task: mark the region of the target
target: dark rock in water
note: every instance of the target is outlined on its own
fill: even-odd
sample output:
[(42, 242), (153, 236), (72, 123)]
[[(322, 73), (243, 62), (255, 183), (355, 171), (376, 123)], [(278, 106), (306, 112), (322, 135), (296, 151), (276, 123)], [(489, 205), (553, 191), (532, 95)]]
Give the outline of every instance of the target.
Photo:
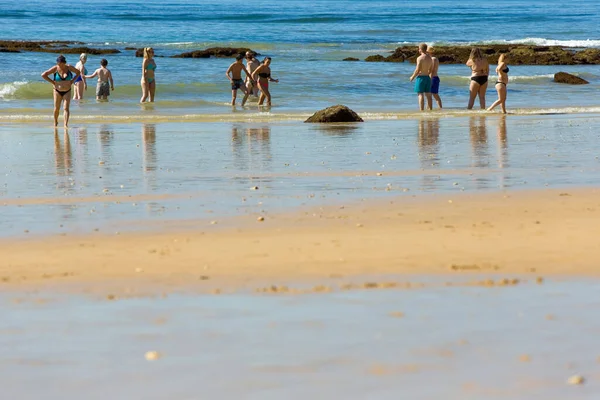
[(73, 47), (71, 46), (84, 44), (82, 42), (72, 41), (23, 41), (11, 40), (9, 41), (0, 41), (0, 46), (4, 51), (2, 52), (18, 52), (22, 51), (37, 52), (59, 53), (66, 54), (75, 54), (86, 53), (94, 55), (121, 53), (116, 49), (98, 49), (80, 46), (78, 47)]
[(46, 48), (43, 52), (48, 52), (64, 54), (77, 54), (86, 53), (89, 55), (96, 55), (113, 54), (122, 53), (116, 49), (98, 49), (86, 47), (62, 47), (60, 48)]
[(124, 50), (137, 50), (137, 48), (133, 47), (125, 47)]
[(318, 111), (315, 113), (304, 122), (309, 123), (321, 123), (344, 122), (364, 122), (362, 118), (357, 114), (353, 111), (347, 107), (343, 105), (337, 105)]
[(20, 50), (12, 49), (0, 48), (0, 53), (21, 53), (21, 51)]
[(237, 56), (238, 54), (242, 54), (252, 50), (247, 48), (230, 48), (216, 47), (214, 48), (210, 48), (203, 50), (198, 50), (190, 52), (183, 53), (178, 55), (170, 56), (173, 58), (208, 58), (212, 57), (223, 58), (229, 58)]
[(377, 55), (368, 56), (365, 60), (365, 61), (370, 62), (381, 62), (386, 61), (386, 58), (384, 56), (380, 55), (377, 54)]
[(360, 61), (359, 59), (351, 57), (346, 57), (348, 58), (343, 59), (343, 61)]
[(554, 82), (560, 83), (577, 85), (582, 84), (589, 84), (589, 82), (584, 79), (565, 72), (559, 72), (554, 75)]
[[(506, 54), (509, 65), (553, 65), (600, 64), (600, 49), (587, 49), (578, 51), (558, 46), (539, 46), (519, 44), (500, 44), (496, 45), (486, 45), (478, 46), (491, 64), (497, 64), (500, 54)], [(441, 64), (463, 64), (468, 60), (472, 46), (441, 46), (435, 48), (435, 55), (439, 60)], [(375, 61), (394, 62), (409, 61), (414, 63), (419, 54), (416, 46), (403, 46), (398, 48), (388, 56), (376, 55), (367, 57), (366, 61)]]

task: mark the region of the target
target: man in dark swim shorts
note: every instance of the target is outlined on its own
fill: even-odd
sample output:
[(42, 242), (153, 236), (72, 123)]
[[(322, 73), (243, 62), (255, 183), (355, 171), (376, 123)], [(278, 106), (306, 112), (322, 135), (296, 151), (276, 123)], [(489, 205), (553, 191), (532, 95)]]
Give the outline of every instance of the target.
[(244, 92), (245, 96), (242, 102), (242, 106), (244, 106), (249, 94), (241, 74), (243, 70), (248, 78), (251, 79), (251, 75), (246, 68), (243, 63), (244, 55), (241, 54), (236, 57), (236, 61), (230, 65), (226, 72), (226, 77), (230, 80), (231, 84), (232, 96), (232, 100), (231, 105), (235, 105), (237, 94), (237, 90), (240, 89)]
[(432, 82), (431, 90), (433, 98), (435, 99), (440, 109), (442, 108), (442, 101), (439, 95), (440, 78), (438, 76), (439, 61), (437, 57), (435, 57), (435, 52), (434, 47), (428, 46), (427, 53), (432, 57), (433, 65), (430, 75)]

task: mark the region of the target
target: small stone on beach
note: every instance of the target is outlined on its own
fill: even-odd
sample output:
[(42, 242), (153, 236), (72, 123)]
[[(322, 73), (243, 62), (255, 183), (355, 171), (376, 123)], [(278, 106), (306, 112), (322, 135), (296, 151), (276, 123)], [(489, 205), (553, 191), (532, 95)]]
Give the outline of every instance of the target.
[(575, 375), (568, 378), (567, 383), (570, 385), (580, 385), (584, 383), (585, 381), (584, 377), (583, 377), (579, 375)]
[(261, 216), (257, 218), (257, 221), (261, 222), (265, 220), (265, 218)]
[(160, 354), (156, 351), (149, 351), (145, 353), (145, 357), (147, 359), (145, 360), (152, 361), (156, 360), (160, 358)]

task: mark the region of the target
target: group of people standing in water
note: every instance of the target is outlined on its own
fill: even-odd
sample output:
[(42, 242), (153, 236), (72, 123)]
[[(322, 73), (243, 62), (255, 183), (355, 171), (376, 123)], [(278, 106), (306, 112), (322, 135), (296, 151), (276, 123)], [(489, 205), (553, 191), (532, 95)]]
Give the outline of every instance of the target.
[[(71, 89), (73, 88), (73, 99), (82, 99), (87, 86), (87, 79), (98, 77), (96, 92), (96, 99), (107, 101), (111, 90), (114, 91), (114, 84), (111, 71), (107, 69), (108, 62), (105, 58), (101, 60), (100, 67), (90, 76), (85, 66), (88, 54), (82, 53), (76, 66), (69, 65), (63, 55), (58, 56), (55, 65), (41, 74), (43, 79), (52, 84), (54, 88), (53, 96), (54, 100), (54, 125), (57, 126), (61, 103), (63, 108), (64, 118), (64, 125), (68, 126), (70, 114)], [(278, 82), (278, 80), (271, 77), (271, 57), (267, 57), (261, 62), (257, 61), (255, 52), (249, 51), (245, 53), (246, 65), (243, 64), (244, 54), (237, 55), (235, 62), (227, 69), (226, 74), (231, 83), (232, 97), (231, 105), (235, 105), (238, 90), (244, 92), (243, 107), (251, 94), (259, 98), (258, 105), (262, 106), (266, 100), (267, 106), (271, 106), (271, 95), (269, 89), (269, 82)], [(141, 80), (142, 96), (139, 102), (143, 103), (147, 101), (154, 102), (156, 87), (155, 71), (157, 67), (154, 57), (154, 51), (152, 47), (143, 48), (142, 75)], [(242, 79), (242, 72), (246, 73), (246, 80)]]
[[(416, 61), (416, 66), (414, 71), (410, 78), (411, 83), (415, 79), (415, 86), (414, 91), (417, 93), (420, 110), (424, 111), (425, 105), (425, 98), (427, 101), (427, 109), (432, 110), (433, 103), (432, 97), (435, 99), (440, 109), (442, 106), (442, 102), (439, 93), (440, 80), (438, 76), (439, 61), (435, 55), (435, 50), (427, 44), (423, 43), (418, 46), (419, 56)], [(486, 109), (485, 95), (488, 87), (489, 67), (488, 61), (479, 48), (475, 47), (471, 51), (469, 58), (465, 65), (471, 69), (470, 87), (469, 85), (470, 96), (467, 108), (472, 109), (478, 96), (481, 109)], [(503, 113), (506, 114), (506, 105), (508, 77), (509, 68), (507, 64), (508, 60), (505, 54), (501, 54), (498, 60), (498, 64), (496, 69), (497, 79), (495, 85), (498, 95), (498, 99), (486, 110), (491, 111), (500, 104)]]
[[(96, 99), (107, 101), (114, 84), (111, 71), (107, 68), (108, 62), (105, 58), (100, 61), (100, 67), (90, 76), (85, 66), (88, 54), (82, 53), (76, 67), (69, 65), (63, 55), (58, 56), (56, 65), (42, 73), (42, 78), (54, 86), (54, 125), (58, 126), (58, 115), (62, 104), (64, 112), (64, 125), (68, 125), (70, 114), (71, 87), (74, 87), (73, 99), (82, 99), (87, 86), (87, 80), (97, 76)], [(258, 97), (258, 105), (262, 106), (266, 99), (266, 105), (271, 107), (271, 94), (269, 90), (269, 82), (279, 82), (271, 76), (271, 57), (265, 57), (261, 63), (256, 58), (256, 53), (248, 51), (244, 54), (240, 54), (227, 70), (226, 75), (231, 84), (232, 98), (231, 104), (235, 106), (238, 89), (245, 93), (241, 105), (244, 106), (250, 95)], [(425, 109), (425, 99), (427, 102), (427, 109), (431, 110), (435, 99), (439, 108), (442, 108), (442, 101), (439, 95), (440, 80), (438, 76), (439, 62), (432, 47), (422, 42), (418, 48), (419, 54), (414, 71), (410, 78), (411, 83), (415, 79), (415, 91), (418, 95), (420, 111)], [(471, 69), (470, 94), (467, 108), (472, 110), (476, 98), (479, 97), (481, 109), (486, 109), (485, 95), (488, 87), (489, 64), (479, 48), (474, 47), (466, 64)], [(154, 101), (156, 88), (155, 72), (157, 67), (152, 47), (143, 48), (142, 74), (141, 79), (142, 96), (139, 102)], [(496, 68), (497, 78), (495, 85), (499, 98), (486, 110), (491, 111), (500, 104), (502, 112), (506, 113), (508, 70), (506, 54), (501, 54)], [(245, 79), (242, 78), (242, 71), (245, 75)], [(242, 62), (246, 58), (246, 65)]]

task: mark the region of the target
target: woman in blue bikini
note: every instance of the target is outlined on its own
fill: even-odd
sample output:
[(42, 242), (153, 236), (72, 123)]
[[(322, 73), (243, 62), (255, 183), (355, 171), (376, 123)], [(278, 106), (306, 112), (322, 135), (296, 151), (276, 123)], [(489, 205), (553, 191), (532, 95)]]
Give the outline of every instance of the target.
[(150, 102), (154, 102), (155, 93), (156, 85), (155, 76), (156, 64), (153, 58), (154, 54), (154, 50), (149, 47), (144, 48), (144, 58), (142, 66), (142, 75), (141, 82), (142, 92), (141, 103), (145, 102), (150, 97)]
[[(70, 112), (69, 108), (71, 99), (70, 92), (73, 84), (80, 75), (80, 71), (74, 67), (67, 64), (66, 59), (62, 54), (57, 59), (57, 64), (41, 74), (42, 78), (50, 83), (54, 86), (53, 94), (54, 98), (54, 126), (58, 126), (58, 119), (61, 103), (63, 103), (64, 122), (64, 126), (67, 127), (69, 122)], [(53, 79), (48, 78), (52, 74)]]

